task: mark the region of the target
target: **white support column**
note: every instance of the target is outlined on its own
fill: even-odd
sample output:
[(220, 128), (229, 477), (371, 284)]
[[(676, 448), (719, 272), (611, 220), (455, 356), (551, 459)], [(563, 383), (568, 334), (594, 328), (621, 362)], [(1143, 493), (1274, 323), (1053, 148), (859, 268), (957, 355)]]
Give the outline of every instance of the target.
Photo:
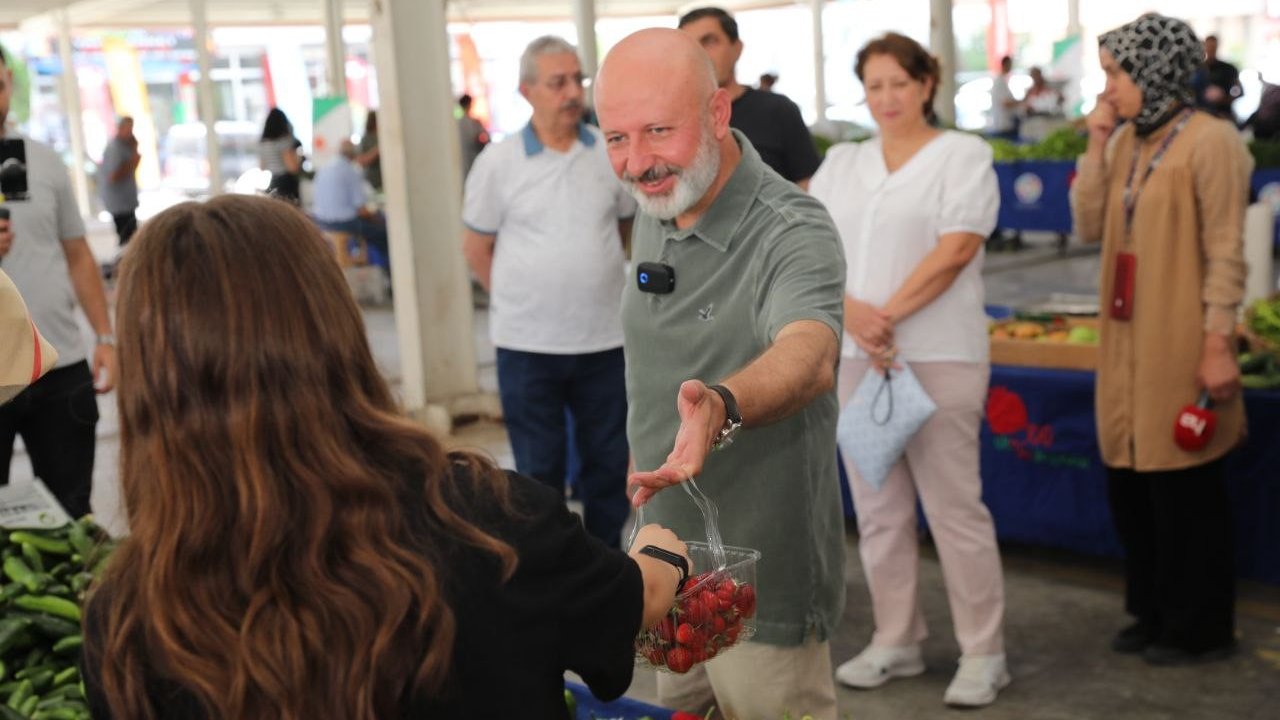
[(461, 251), (460, 199), (462, 192), (460, 173), (439, 171), (460, 166), (460, 150), (454, 117), (444, 3), (418, 0), (370, 0), (370, 13), (380, 94), (379, 133), (394, 291), (394, 306), (402, 370), (401, 402), (412, 415), (434, 429), (448, 431), (453, 413), (465, 400), (475, 400), (478, 387), (470, 280)]
[[(594, 0), (574, 0), (574, 17), (578, 38), (578, 50), (582, 66), (583, 73), (589, 78), (595, 79), (598, 68), (598, 47), (595, 27), (596, 21), (595, 4)], [(593, 107), (593, 85), (589, 85), (586, 89), (585, 101), (589, 107)]]
[(811, 0), (813, 39), (814, 81), (815, 89), (816, 121), (820, 123), (825, 122), (826, 118), (827, 101), (825, 79), (825, 52), (823, 26), (823, 10), (827, 0)]
[(952, 14), (953, 8), (952, 0), (931, 0), (931, 50), (938, 59), (941, 71), (941, 80), (935, 97), (935, 109), (940, 120), (948, 124), (954, 124), (956, 118), (955, 107), (955, 97), (957, 90), (955, 75), (958, 69), (958, 60), (955, 43)]
[(74, 62), (74, 58), (69, 11), (65, 8), (58, 11), (59, 29), (59, 52), (63, 71), (61, 81), (61, 90), (68, 126), (72, 160), (70, 173), (77, 202), (82, 215), (87, 216), (91, 211), (87, 174), (85, 170), (86, 149), (79, 89)]
[(1068, 35), (1078, 35), (1082, 33), (1082, 28), (1080, 18), (1080, 0), (1067, 0), (1068, 12), (1068, 22), (1067, 31)]
[(197, 62), (200, 76), (196, 88), (199, 120), (206, 126), (206, 156), (209, 168), (210, 196), (222, 194), (224, 181), (220, 159), (220, 149), (215, 130), (215, 124), (217, 119), (212, 74), (211, 41), (208, 29), (207, 14), (207, 0), (189, 0), (192, 23), (193, 43), (197, 53)]
[(328, 96), (346, 96), (345, 65), (345, 46), (342, 33), (343, 23), (343, 15), (342, 0), (323, 0), (325, 13), (325, 37)]

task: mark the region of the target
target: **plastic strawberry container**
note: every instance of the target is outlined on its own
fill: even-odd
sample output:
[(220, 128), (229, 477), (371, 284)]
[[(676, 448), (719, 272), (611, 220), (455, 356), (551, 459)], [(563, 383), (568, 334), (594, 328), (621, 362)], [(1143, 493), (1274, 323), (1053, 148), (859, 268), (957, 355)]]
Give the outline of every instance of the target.
[[(662, 671), (683, 674), (698, 664), (715, 658), (753, 636), (756, 629), (756, 570), (761, 554), (758, 550), (724, 545), (720, 542), (715, 505), (690, 480), (681, 484), (702, 510), (708, 531), (708, 542), (686, 542), (692, 572), (665, 618), (653, 628), (642, 630), (636, 641), (636, 655), (639, 662)], [(642, 515), (637, 515), (636, 529), (643, 524)]]

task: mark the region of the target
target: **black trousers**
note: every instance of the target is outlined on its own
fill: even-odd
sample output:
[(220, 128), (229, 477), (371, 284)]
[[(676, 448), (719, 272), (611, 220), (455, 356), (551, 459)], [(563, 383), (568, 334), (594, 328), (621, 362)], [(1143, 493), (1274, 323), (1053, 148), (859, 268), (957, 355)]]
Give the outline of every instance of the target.
[(1234, 640), (1235, 569), (1233, 527), (1222, 459), (1177, 471), (1143, 472), (1108, 467), (1110, 508), (1125, 552), (1126, 611), (1155, 631), (1156, 643), (1196, 653), (1224, 646)]
[(8, 403), (0, 406), (0, 484), (8, 484), (15, 436), (21, 435), (31, 461), (34, 475), (41, 479), (74, 519), (89, 513), (96, 440), (95, 434), (98, 412), (91, 369), (86, 361), (51, 371)]
[(135, 211), (131, 210), (125, 213), (112, 214), (113, 220), (119, 240), (119, 247), (124, 248), (137, 230), (138, 224)]

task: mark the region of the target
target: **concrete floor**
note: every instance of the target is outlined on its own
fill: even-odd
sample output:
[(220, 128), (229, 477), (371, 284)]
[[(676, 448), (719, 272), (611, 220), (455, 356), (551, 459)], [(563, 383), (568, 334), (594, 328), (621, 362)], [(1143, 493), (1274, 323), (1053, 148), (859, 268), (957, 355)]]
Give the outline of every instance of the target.
[[(1110, 635), (1127, 622), (1121, 611), (1120, 573), (1117, 563), (1032, 547), (1003, 547), (1006, 579), (1006, 641), (1013, 683), (990, 708), (968, 711), (946, 709), (941, 698), (953, 672), (958, 651), (952, 635), (939, 564), (927, 544), (921, 560), (922, 607), (933, 633), (923, 646), (929, 671), (920, 677), (898, 680), (874, 691), (839, 690), (841, 717), (862, 720), (919, 720), (964, 717), (998, 720), (1280, 720), (1280, 587), (1243, 584), (1238, 609), (1241, 653), (1227, 661), (1199, 668), (1153, 669), (1137, 658), (1116, 655), (1106, 650)], [(1089, 294), (1097, 284), (1097, 255), (1074, 248), (1067, 258), (1059, 258), (1047, 239), (1033, 239), (1033, 246), (1021, 252), (988, 255), (985, 276), (989, 304), (1009, 304), (1042, 298), (1052, 293)], [(99, 519), (116, 532), (125, 531), (117, 490), (118, 431), (113, 394), (102, 398), (93, 508)], [(846, 574), (848, 600), (844, 618), (831, 644), (835, 664), (856, 654), (870, 637), (871, 620), (867, 589), (857, 553), (857, 534), (849, 530)], [(393, 318), (389, 308), (368, 308), (365, 315), (374, 356), (393, 385), (399, 384), (400, 368)], [(458, 428), (450, 443), (487, 452), (506, 467), (513, 463), (501, 423), (481, 421)], [(487, 341), (484, 313), (477, 313), (476, 341), (482, 390), (496, 390), (492, 348)], [(628, 696), (654, 702), (653, 672), (639, 671)], [(29, 464), (19, 449), (12, 470), (15, 483), (31, 476)]]

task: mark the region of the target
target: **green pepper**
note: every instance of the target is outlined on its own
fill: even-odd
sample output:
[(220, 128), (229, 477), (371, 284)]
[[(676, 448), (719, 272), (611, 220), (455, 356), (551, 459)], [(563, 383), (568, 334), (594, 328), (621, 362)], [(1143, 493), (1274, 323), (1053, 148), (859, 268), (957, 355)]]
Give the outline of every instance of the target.
[(34, 546), (28, 543), (24, 543), (20, 545), (23, 559), (32, 570), (37, 573), (44, 573), (45, 569), (43, 559), (38, 549)]
[(75, 664), (57, 673), (53, 678), (53, 683), (55, 687), (63, 686), (79, 679), (79, 668)]
[(46, 613), (53, 616), (65, 618), (79, 623), (81, 619), (81, 609), (73, 602), (63, 598), (45, 595), (25, 595), (17, 597), (13, 601), (16, 606), (29, 611)]
[(30, 717), (33, 713), (40, 699), (39, 696), (33, 694), (26, 698), (18, 709), (21, 714), (26, 717)]
[(31, 592), (38, 592), (41, 585), (40, 579), (21, 557), (16, 557), (5, 558), (3, 565), (3, 571), (10, 579), (22, 584)]
[(7, 617), (0, 621), (0, 656), (3, 656), (6, 652), (17, 644), (17, 640), (31, 623), (30, 619), (23, 617)]
[(6, 704), (11, 709), (19, 710), (28, 698), (31, 697), (34, 691), (34, 685), (28, 680), (24, 680), (19, 683), (17, 688), (10, 696)]
[[(83, 647), (83, 637), (80, 633), (63, 637), (53, 645), (53, 650), (55, 654), (66, 654), (78, 652)], [(3, 679), (3, 673), (0, 673), (0, 679)]]
[(84, 524), (76, 522), (71, 524), (68, 535), (68, 539), (69, 543), (77, 554), (83, 557), (88, 556), (92, 548), (93, 543), (89, 536), (88, 531)]
[(59, 555), (70, 555), (72, 551), (72, 545), (66, 540), (62, 540), (40, 535), (25, 531), (16, 531), (9, 534), (9, 540), (16, 544), (29, 544), (41, 552)]
[(0, 705), (0, 720), (28, 720), (25, 716), (21, 715), (17, 710), (9, 708), (7, 705)]

